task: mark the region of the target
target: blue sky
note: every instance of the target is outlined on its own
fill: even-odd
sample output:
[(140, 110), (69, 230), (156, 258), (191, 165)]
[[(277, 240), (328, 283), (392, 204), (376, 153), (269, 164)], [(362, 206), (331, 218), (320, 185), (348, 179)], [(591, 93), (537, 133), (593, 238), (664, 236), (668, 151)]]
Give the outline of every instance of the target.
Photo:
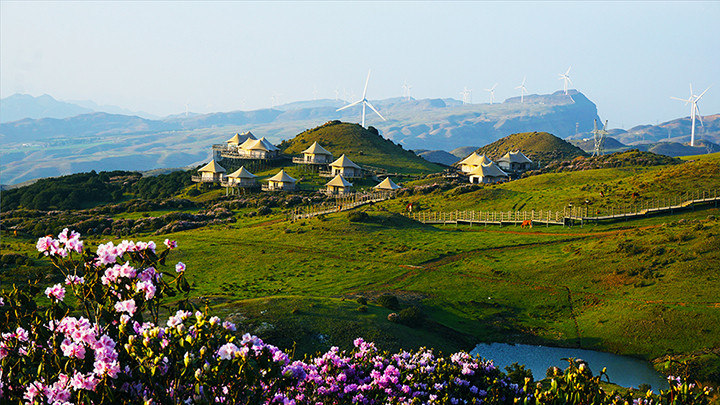
[(368, 69), (372, 69), (368, 98), (377, 99), (402, 96), (404, 82), (410, 84), (413, 98), (459, 98), (464, 87), (471, 89), (473, 102), (487, 102), (490, 94), (483, 90), (497, 84), (496, 101), (518, 95), (516, 88), (526, 76), (529, 93), (549, 93), (563, 88), (558, 76), (571, 66), (572, 85), (597, 104), (601, 118), (610, 120), (610, 128), (660, 122), (689, 115), (690, 108), (669, 96), (688, 98), (690, 82), (697, 94), (714, 84), (699, 103), (703, 116), (720, 112), (720, 2), (409, 2), (210, 2), (172, 1), (24, 2), (0, 1), (0, 97), (6, 97), (17, 92), (38, 95), (46, 93), (63, 100), (88, 100), (162, 115), (184, 112), (186, 103), (194, 113), (270, 107), (273, 96), (278, 103), (324, 98), (360, 96)]

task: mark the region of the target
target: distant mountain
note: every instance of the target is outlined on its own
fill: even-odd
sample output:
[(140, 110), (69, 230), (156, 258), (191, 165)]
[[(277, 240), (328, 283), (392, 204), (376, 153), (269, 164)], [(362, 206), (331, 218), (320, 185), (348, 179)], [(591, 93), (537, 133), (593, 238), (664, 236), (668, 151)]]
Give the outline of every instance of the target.
[(449, 166), (458, 161), (458, 157), (446, 151), (438, 150), (434, 150), (432, 151), (416, 151), (416, 154), (426, 160), (435, 163), (437, 163)]
[(355, 163), (375, 166), (385, 168), (390, 172), (411, 173), (429, 173), (442, 171), (443, 168), (421, 158), (390, 140), (382, 137), (374, 127), (364, 128), (357, 124), (345, 123), (338, 121), (330, 121), (320, 126), (307, 130), (289, 140), (282, 142), (279, 146), (284, 153), (294, 155), (300, 155), (302, 151), (311, 146), (313, 142), (317, 142), (337, 159), (343, 154)]
[(519, 150), (534, 162), (539, 162), (543, 165), (553, 161), (569, 160), (579, 156), (587, 156), (588, 154), (581, 149), (573, 145), (566, 141), (546, 132), (530, 132), (526, 133), (519, 133), (510, 135), (476, 150), (477, 154), (484, 154), (494, 162), (508, 152), (512, 151)]
[[(616, 129), (608, 130), (613, 138), (626, 145), (637, 145), (645, 143), (667, 142), (686, 143), (690, 142), (692, 122), (690, 116), (665, 122), (657, 125), (639, 125), (628, 130)], [(720, 114), (702, 116), (702, 126), (699, 119), (696, 122), (695, 132), (696, 141), (704, 139), (714, 143), (720, 143)], [(569, 137), (575, 139), (591, 138), (592, 134), (588, 131), (585, 131)]]
[(160, 117), (143, 111), (139, 111), (131, 110), (124, 108), (116, 106), (103, 104), (103, 106), (91, 100), (67, 100), (67, 102), (86, 108), (96, 112), (103, 112), (111, 114), (118, 114), (142, 117), (146, 119), (160, 119)]
[[(249, 130), (274, 142), (289, 139), (323, 122), (334, 120), (359, 122), (361, 111), (359, 106), (336, 112), (346, 102), (326, 99), (292, 103), (268, 109), (197, 114), (180, 114), (162, 119), (151, 119), (121, 114), (89, 113), (63, 118), (26, 119), (0, 124), (0, 143), (3, 155), (0, 171), (3, 183), (12, 184), (39, 177), (69, 174), (82, 170), (146, 170), (190, 165), (209, 157), (211, 144), (223, 142), (235, 133)], [(383, 121), (372, 112), (367, 112), (366, 124), (377, 128), (381, 136), (404, 148), (448, 151), (469, 145), (489, 144), (509, 134), (533, 131), (545, 131), (563, 137), (591, 130), (593, 119), (598, 119), (596, 106), (581, 93), (571, 90), (567, 96), (562, 92), (545, 95), (528, 95), (522, 104), (515, 97), (497, 104), (466, 104), (454, 99), (416, 99), (395, 98), (372, 101), (388, 121)]]
[(89, 108), (83, 107), (76, 104), (59, 101), (47, 94), (37, 97), (24, 94), (15, 94), (0, 100), (0, 123), (10, 122), (28, 118), (28, 119), (49, 118), (65, 118), (93, 112), (94, 110)]
[(706, 154), (720, 152), (720, 146), (712, 142), (705, 140), (696, 141), (695, 146), (691, 146), (688, 144), (683, 144), (675, 142), (659, 142), (652, 144), (637, 145), (636, 147), (641, 150), (651, 152), (657, 154), (669, 156), (673, 157)]

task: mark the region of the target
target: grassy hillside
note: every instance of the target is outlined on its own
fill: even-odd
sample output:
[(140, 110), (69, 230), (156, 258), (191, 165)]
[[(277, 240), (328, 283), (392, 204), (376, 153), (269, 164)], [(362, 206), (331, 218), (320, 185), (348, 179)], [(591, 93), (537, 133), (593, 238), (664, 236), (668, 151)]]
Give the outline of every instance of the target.
[[(696, 377), (720, 381), (718, 362), (720, 351), (720, 287), (716, 266), (720, 261), (720, 210), (712, 207), (634, 221), (551, 228), (427, 226), (398, 215), (411, 200), (418, 211), (558, 209), (588, 198), (592, 207), (608, 207), (614, 204), (637, 203), (697, 189), (720, 189), (720, 154), (675, 165), (622, 167), (544, 174), (489, 187), (430, 184), (403, 192), (398, 198), (364, 207), (369, 218), (353, 223), (345, 212), (292, 223), (286, 221), (282, 211), (291, 201), (276, 201), (267, 215), (254, 215), (260, 203), (271, 207), (266, 200), (245, 203), (222, 197), (209, 211), (231, 210), (236, 221), (222, 221), (198, 228), (155, 235), (134, 226), (120, 239), (177, 239), (180, 245), (169, 260), (186, 262), (194, 296), (203, 297), (224, 317), (239, 323), (240, 328), (300, 354), (337, 346), (346, 349), (357, 335), (377, 341), (382, 348), (392, 349), (431, 346), (446, 352), (471, 348), (475, 343), (496, 341), (585, 347), (665, 361), (668, 355), (688, 361)], [(0, 277), (2, 288), (33, 272), (34, 239), (8, 235), (3, 238)], [(387, 315), (415, 306), (421, 309), (412, 324), (388, 323)], [(145, 222), (168, 208), (138, 209), (133, 214), (112, 214)], [(391, 309), (379, 304), (384, 293), (399, 297), (400, 307)], [(88, 248), (112, 236), (88, 234), (86, 240)], [(39, 268), (48, 284), (58, 282), (47, 266)]]
[(520, 150), (534, 162), (541, 162), (541, 164), (546, 164), (551, 161), (572, 159), (578, 156), (587, 156), (586, 152), (579, 148), (553, 135), (546, 132), (528, 132), (513, 134), (480, 148), (475, 151), (479, 154), (484, 154), (494, 161), (500, 158), (506, 153), (510, 151)]
[(404, 149), (390, 140), (382, 137), (371, 127), (366, 129), (357, 124), (343, 123), (339, 121), (330, 121), (325, 124), (301, 133), (289, 141), (284, 141), (278, 146), (287, 154), (299, 154), (316, 141), (333, 154), (336, 159), (344, 154), (357, 164), (365, 164), (385, 168), (390, 172), (407, 173), (431, 173), (443, 171), (442, 167), (420, 158), (410, 151)]

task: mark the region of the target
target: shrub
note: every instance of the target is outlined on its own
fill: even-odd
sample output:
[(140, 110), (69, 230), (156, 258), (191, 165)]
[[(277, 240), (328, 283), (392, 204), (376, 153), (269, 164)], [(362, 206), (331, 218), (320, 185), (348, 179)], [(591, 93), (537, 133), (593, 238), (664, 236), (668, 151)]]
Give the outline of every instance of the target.
[(367, 305), (368, 303), (367, 299), (365, 297), (361, 296), (357, 298), (357, 302), (362, 305)]
[(272, 209), (270, 207), (266, 206), (260, 206), (257, 211), (257, 215), (264, 216), (264, 215), (268, 215), (272, 213)]
[(358, 313), (359, 312), (360, 312), (364, 313), (368, 311), (368, 307), (366, 305), (362, 305), (357, 308)]
[(411, 306), (401, 310), (398, 314), (398, 322), (410, 326), (416, 326), (423, 320), (424, 316), (423, 312), (419, 307), (415, 306)]
[(370, 217), (369, 216), (366, 212), (362, 211), (350, 211), (347, 215), (349, 221), (352, 222), (362, 222), (366, 221)]
[(397, 297), (393, 295), (389, 294), (384, 294), (379, 296), (376, 301), (378, 305), (390, 309), (399, 309), (399, 302)]

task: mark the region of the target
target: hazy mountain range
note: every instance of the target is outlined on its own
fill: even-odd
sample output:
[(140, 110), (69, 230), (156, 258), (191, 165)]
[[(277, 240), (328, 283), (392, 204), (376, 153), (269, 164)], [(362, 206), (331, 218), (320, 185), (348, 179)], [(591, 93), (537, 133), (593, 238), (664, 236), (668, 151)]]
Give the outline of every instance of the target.
[[(197, 114), (181, 114), (158, 119), (132, 115), (93, 111), (80, 105), (56, 100), (49, 96), (36, 97), (16, 95), (0, 100), (2, 120), (21, 115), (36, 117), (0, 123), (0, 144), (2, 148), (0, 183), (13, 184), (31, 179), (91, 170), (111, 170), (120, 169), (143, 170), (199, 164), (209, 159), (212, 144), (223, 142), (235, 133), (250, 130), (277, 143), (330, 120), (360, 122), (360, 106), (337, 112), (346, 102), (339, 100), (319, 100), (296, 102), (268, 109)], [(383, 121), (368, 109), (365, 125), (376, 127), (383, 136), (403, 145), (407, 149), (423, 149), (427, 151), (449, 151), (462, 147), (480, 147), (513, 133), (536, 131), (548, 132), (562, 138), (584, 138), (592, 130), (594, 118), (599, 120), (596, 106), (581, 93), (571, 90), (567, 96), (562, 92), (544, 95), (527, 95), (521, 104), (519, 96), (494, 104), (466, 104), (454, 99), (414, 99), (396, 98), (371, 101), (388, 120)], [(673, 140), (682, 138), (682, 132), (689, 134), (688, 119), (680, 119), (654, 127), (637, 127), (627, 131), (611, 131), (612, 135), (627, 144), (644, 140), (651, 141), (670, 134)], [(700, 136), (718, 142), (720, 138), (720, 116), (707, 116)]]

